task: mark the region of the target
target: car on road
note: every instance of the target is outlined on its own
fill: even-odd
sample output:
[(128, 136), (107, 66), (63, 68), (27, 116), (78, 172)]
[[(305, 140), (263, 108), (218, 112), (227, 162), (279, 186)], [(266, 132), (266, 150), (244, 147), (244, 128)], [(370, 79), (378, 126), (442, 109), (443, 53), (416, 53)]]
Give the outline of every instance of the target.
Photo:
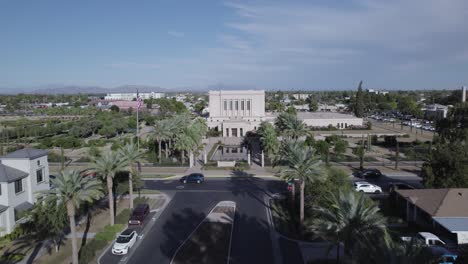
[(204, 175), (200, 173), (193, 173), (186, 176), (184, 176), (179, 180), (183, 183), (195, 183), (199, 184), (204, 182)]
[(357, 172), (356, 175), (357, 177), (365, 179), (368, 178), (377, 178), (382, 176), (382, 174), (380, 170), (376, 169), (364, 169), (364, 170)]
[(142, 225), (145, 219), (150, 212), (150, 209), (148, 204), (144, 203), (140, 204), (138, 204), (133, 211), (131, 216), (128, 222), (129, 225)]
[(354, 183), (355, 190), (359, 192), (370, 193), (382, 193), (382, 188), (379, 186), (372, 184), (368, 182), (363, 181), (359, 181)]
[(136, 231), (131, 229), (126, 229), (118, 236), (112, 247), (112, 254), (117, 255), (125, 255), (127, 254), (129, 249), (134, 245), (137, 239), (138, 235)]

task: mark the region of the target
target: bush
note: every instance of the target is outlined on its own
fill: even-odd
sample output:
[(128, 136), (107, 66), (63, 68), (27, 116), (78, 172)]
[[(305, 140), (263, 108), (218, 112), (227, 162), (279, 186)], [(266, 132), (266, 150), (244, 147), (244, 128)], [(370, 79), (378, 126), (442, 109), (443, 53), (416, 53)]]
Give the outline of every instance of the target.
[(96, 254), (96, 252), (102, 249), (107, 245), (107, 241), (103, 240), (95, 239), (93, 239), (90, 241), (82, 247), (81, 248), (79, 254), (79, 263), (82, 264), (87, 264), (91, 262), (94, 258)]
[(123, 225), (127, 224), (129, 219), (132, 212), (128, 207), (127, 209), (125, 209), (116, 216), (116, 224), (123, 224)]
[(135, 205), (143, 203), (148, 203), (148, 200), (150, 200), (146, 197), (137, 197), (135, 198), (134, 199), (134, 203)]
[(120, 232), (123, 228), (123, 225), (121, 224), (115, 224), (114, 226), (108, 225), (105, 226), (103, 231), (100, 232), (96, 234), (95, 239), (97, 240), (101, 240), (109, 242), (114, 240), (116, 236), (116, 233)]

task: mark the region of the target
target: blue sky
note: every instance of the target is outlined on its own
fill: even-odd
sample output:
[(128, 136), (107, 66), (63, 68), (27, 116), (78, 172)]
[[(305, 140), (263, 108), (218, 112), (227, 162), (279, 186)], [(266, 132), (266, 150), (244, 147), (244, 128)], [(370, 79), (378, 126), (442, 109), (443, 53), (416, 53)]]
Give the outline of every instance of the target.
[(52, 1), (0, 0), (0, 87), (19, 87), (24, 88), (51, 85), (94, 85), (108, 87), (130, 84), (152, 85), (166, 88), (231, 86), (273, 89), (352, 89), (362, 79), (368, 87), (387, 89), (457, 88), (468, 81), (468, 0), (354, 0), (254, 1), (174, 0), (130, 1), (108, 0)]

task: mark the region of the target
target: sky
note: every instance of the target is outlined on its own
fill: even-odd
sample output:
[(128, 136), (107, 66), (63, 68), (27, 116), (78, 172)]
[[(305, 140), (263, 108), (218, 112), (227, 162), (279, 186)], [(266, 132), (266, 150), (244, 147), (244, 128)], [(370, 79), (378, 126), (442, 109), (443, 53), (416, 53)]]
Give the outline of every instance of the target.
[(54, 1), (0, 0), (0, 89), (20, 87), (29, 89), (51, 85), (75, 85), (112, 87), (129, 84), (158, 86), (169, 89), (185, 87), (189, 88), (244, 87), (259, 89), (298, 89), (305, 90), (354, 89), (362, 79), (365, 87), (381, 89), (452, 89), (468, 84), (468, 0), (258, 0), (248, 1), (182, 0), (106, 0)]

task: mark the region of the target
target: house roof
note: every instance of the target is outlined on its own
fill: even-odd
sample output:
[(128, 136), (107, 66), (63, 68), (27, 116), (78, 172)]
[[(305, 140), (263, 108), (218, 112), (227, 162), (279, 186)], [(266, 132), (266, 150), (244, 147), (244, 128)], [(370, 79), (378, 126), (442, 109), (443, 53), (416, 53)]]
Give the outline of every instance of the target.
[(27, 210), (33, 207), (34, 205), (28, 202), (24, 202), (20, 204), (15, 207), (15, 210), (20, 211)]
[(28, 176), (28, 173), (14, 168), (8, 166), (0, 163), (0, 182), (11, 182), (24, 178)]
[(453, 188), (449, 189), (426, 189), (404, 190), (397, 190), (398, 193), (408, 201), (415, 205), (422, 210), (434, 217), (468, 217), (468, 189), (460, 188)]
[(433, 219), (448, 230), (452, 232), (468, 231), (468, 217), (434, 217)]
[(41, 157), (46, 155), (49, 153), (45, 150), (29, 148), (25, 148), (23, 149), (17, 150), (13, 152), (0, 157), (0, 159), (33, 159)]

